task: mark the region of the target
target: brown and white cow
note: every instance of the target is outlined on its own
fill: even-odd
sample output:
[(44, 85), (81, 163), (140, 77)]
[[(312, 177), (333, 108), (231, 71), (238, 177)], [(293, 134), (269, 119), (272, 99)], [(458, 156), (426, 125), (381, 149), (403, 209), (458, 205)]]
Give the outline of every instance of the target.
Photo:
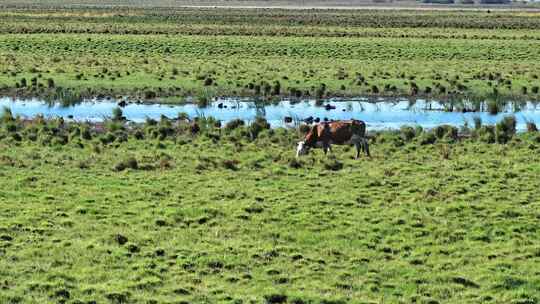
[(370, 156), (368, 142), (366, 135), (366, 125), (363, 121), (357, 120), (342, 120), (340, 121), (324, 122), (314, 125), (305, 137), (303, 141), (298, 142), (296, 157), (308, 154), (311, 148), (322, 147), (325, 154), (329, 151), (331, 151), (331, 144), (347, 144), (351, 143), (355, 145), (356, 149), (356, 158), (359, 158), (360, 152), (362, 150), (367, 154), (365, 155)]

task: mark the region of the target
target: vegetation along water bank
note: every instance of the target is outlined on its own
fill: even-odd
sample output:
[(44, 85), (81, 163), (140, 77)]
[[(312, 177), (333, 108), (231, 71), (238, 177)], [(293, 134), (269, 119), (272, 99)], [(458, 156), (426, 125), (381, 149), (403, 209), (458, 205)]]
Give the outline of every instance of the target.
[(339, 10), (195, 9), (126, 9), (118, 8), (98, 9), (55, 9), (5, 8), (0, 14), (0, 94), (14, 96), (37, 96), (52, 99), (75, 99), (121, 95), (151, 101), (184, 102), (188, 96), (203, 101), (216, 96), (251, 96), (269, 99), (282, 97), (319, 98), (342, 96), (421, 96), (448, 99), (461, 97), (484, 99), (494, 97), (535, 100), (539, 97), (540, 16), (537, 12), (486, 11), (399, 11), (377, 10), (361, 11)]

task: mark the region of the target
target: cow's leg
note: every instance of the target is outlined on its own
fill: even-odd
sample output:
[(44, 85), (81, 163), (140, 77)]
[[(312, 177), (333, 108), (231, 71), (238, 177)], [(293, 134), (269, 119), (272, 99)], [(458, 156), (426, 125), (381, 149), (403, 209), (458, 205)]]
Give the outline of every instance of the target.
[(327, 155), (327, 152), (330, 151), (331, 151), (330, 143), (328, 142), (323, 142), (323, 150), (325, 155)]
[(363, 138), (363, 142), (364, 150), (367, 156), (370, 157), (369, 146), (369, 142), (367, 138)]
[(356, 154), (355, 159), (358, 159), (360, 155), (360, 151), (363, 150), (363, 144), (361, 142), (357, 141), (354, 142), (354, 143), (356, 151)]

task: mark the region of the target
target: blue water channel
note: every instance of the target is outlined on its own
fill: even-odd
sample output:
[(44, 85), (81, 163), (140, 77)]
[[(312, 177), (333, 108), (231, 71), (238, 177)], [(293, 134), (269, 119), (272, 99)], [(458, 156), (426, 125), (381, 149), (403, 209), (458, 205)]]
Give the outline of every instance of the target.
[[(388, 99), (370, 100), (366, 98), (358, 98), (349, 100), (328, 100), (321, 105), (312, 100), (298, 101), (284, 100), (271, 104), (264, 105), (247, 99), (217, 99), (204, 108), (194, 104), (170, 105), (160, 104), (128, 103), (122, 110), (124, 115), (129, 121), (142, 122), (148, 118), (159, 119), (161, 115), (171, 118), (177, 118), (178, 114), (184, 112), (191, 118), (199, 116), (213, 117), (224, 122), (238, 118), (249, 122), (254, 120), (257, 115), (264, 116), (273, 127), (286, 126), (294, 126), (307, 118), (314, 118), (334, 120), (355, 118), (365, 121), (369, 130), (397, 129), (404, 125), (419, 125), (425, 128), (431, 128), (438, 125), (445, 124), (461, 126), (466, 122), (472, 126), (474, 117), (481, 117), (483, 124), (494, 124), (507, 115), (516, 115), (518, 130), (524, 130), (528, 121), (540, 125), (540, 106), (532, 102), (527, 102), (517, 111), (510, 101), (499, 114), (493, 115), (486, 112), (462, 112), (445, 110), (444, 105), (436, 101), (400, 99)], [(75, 105), (66, 106), (56, 103), (50, 104), (38, 99), (15, 99), (8, 97), (0, 97), (0, 107), (9, 107), (13, 114), (26, 118), (31, 118), (41, 114), (48, 118), (59, 117), (70, 120), (97, 122), (110, 117), (114, 108), (118, 107), (118, 102), (113, 100), (87, 100)]]

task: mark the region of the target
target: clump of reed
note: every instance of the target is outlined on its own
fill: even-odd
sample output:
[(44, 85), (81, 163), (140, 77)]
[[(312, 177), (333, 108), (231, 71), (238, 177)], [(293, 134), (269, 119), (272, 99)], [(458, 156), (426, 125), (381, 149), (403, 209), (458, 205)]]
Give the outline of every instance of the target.
[(516, 126), (517, 122), (515, 116), (511, 115), (513, 116), (505, 116), (500, 122), (496, 124), (495, 131), (495, 138), (497, 142), (502, 144), (506, 143), (513, 137), (516, 132)]

